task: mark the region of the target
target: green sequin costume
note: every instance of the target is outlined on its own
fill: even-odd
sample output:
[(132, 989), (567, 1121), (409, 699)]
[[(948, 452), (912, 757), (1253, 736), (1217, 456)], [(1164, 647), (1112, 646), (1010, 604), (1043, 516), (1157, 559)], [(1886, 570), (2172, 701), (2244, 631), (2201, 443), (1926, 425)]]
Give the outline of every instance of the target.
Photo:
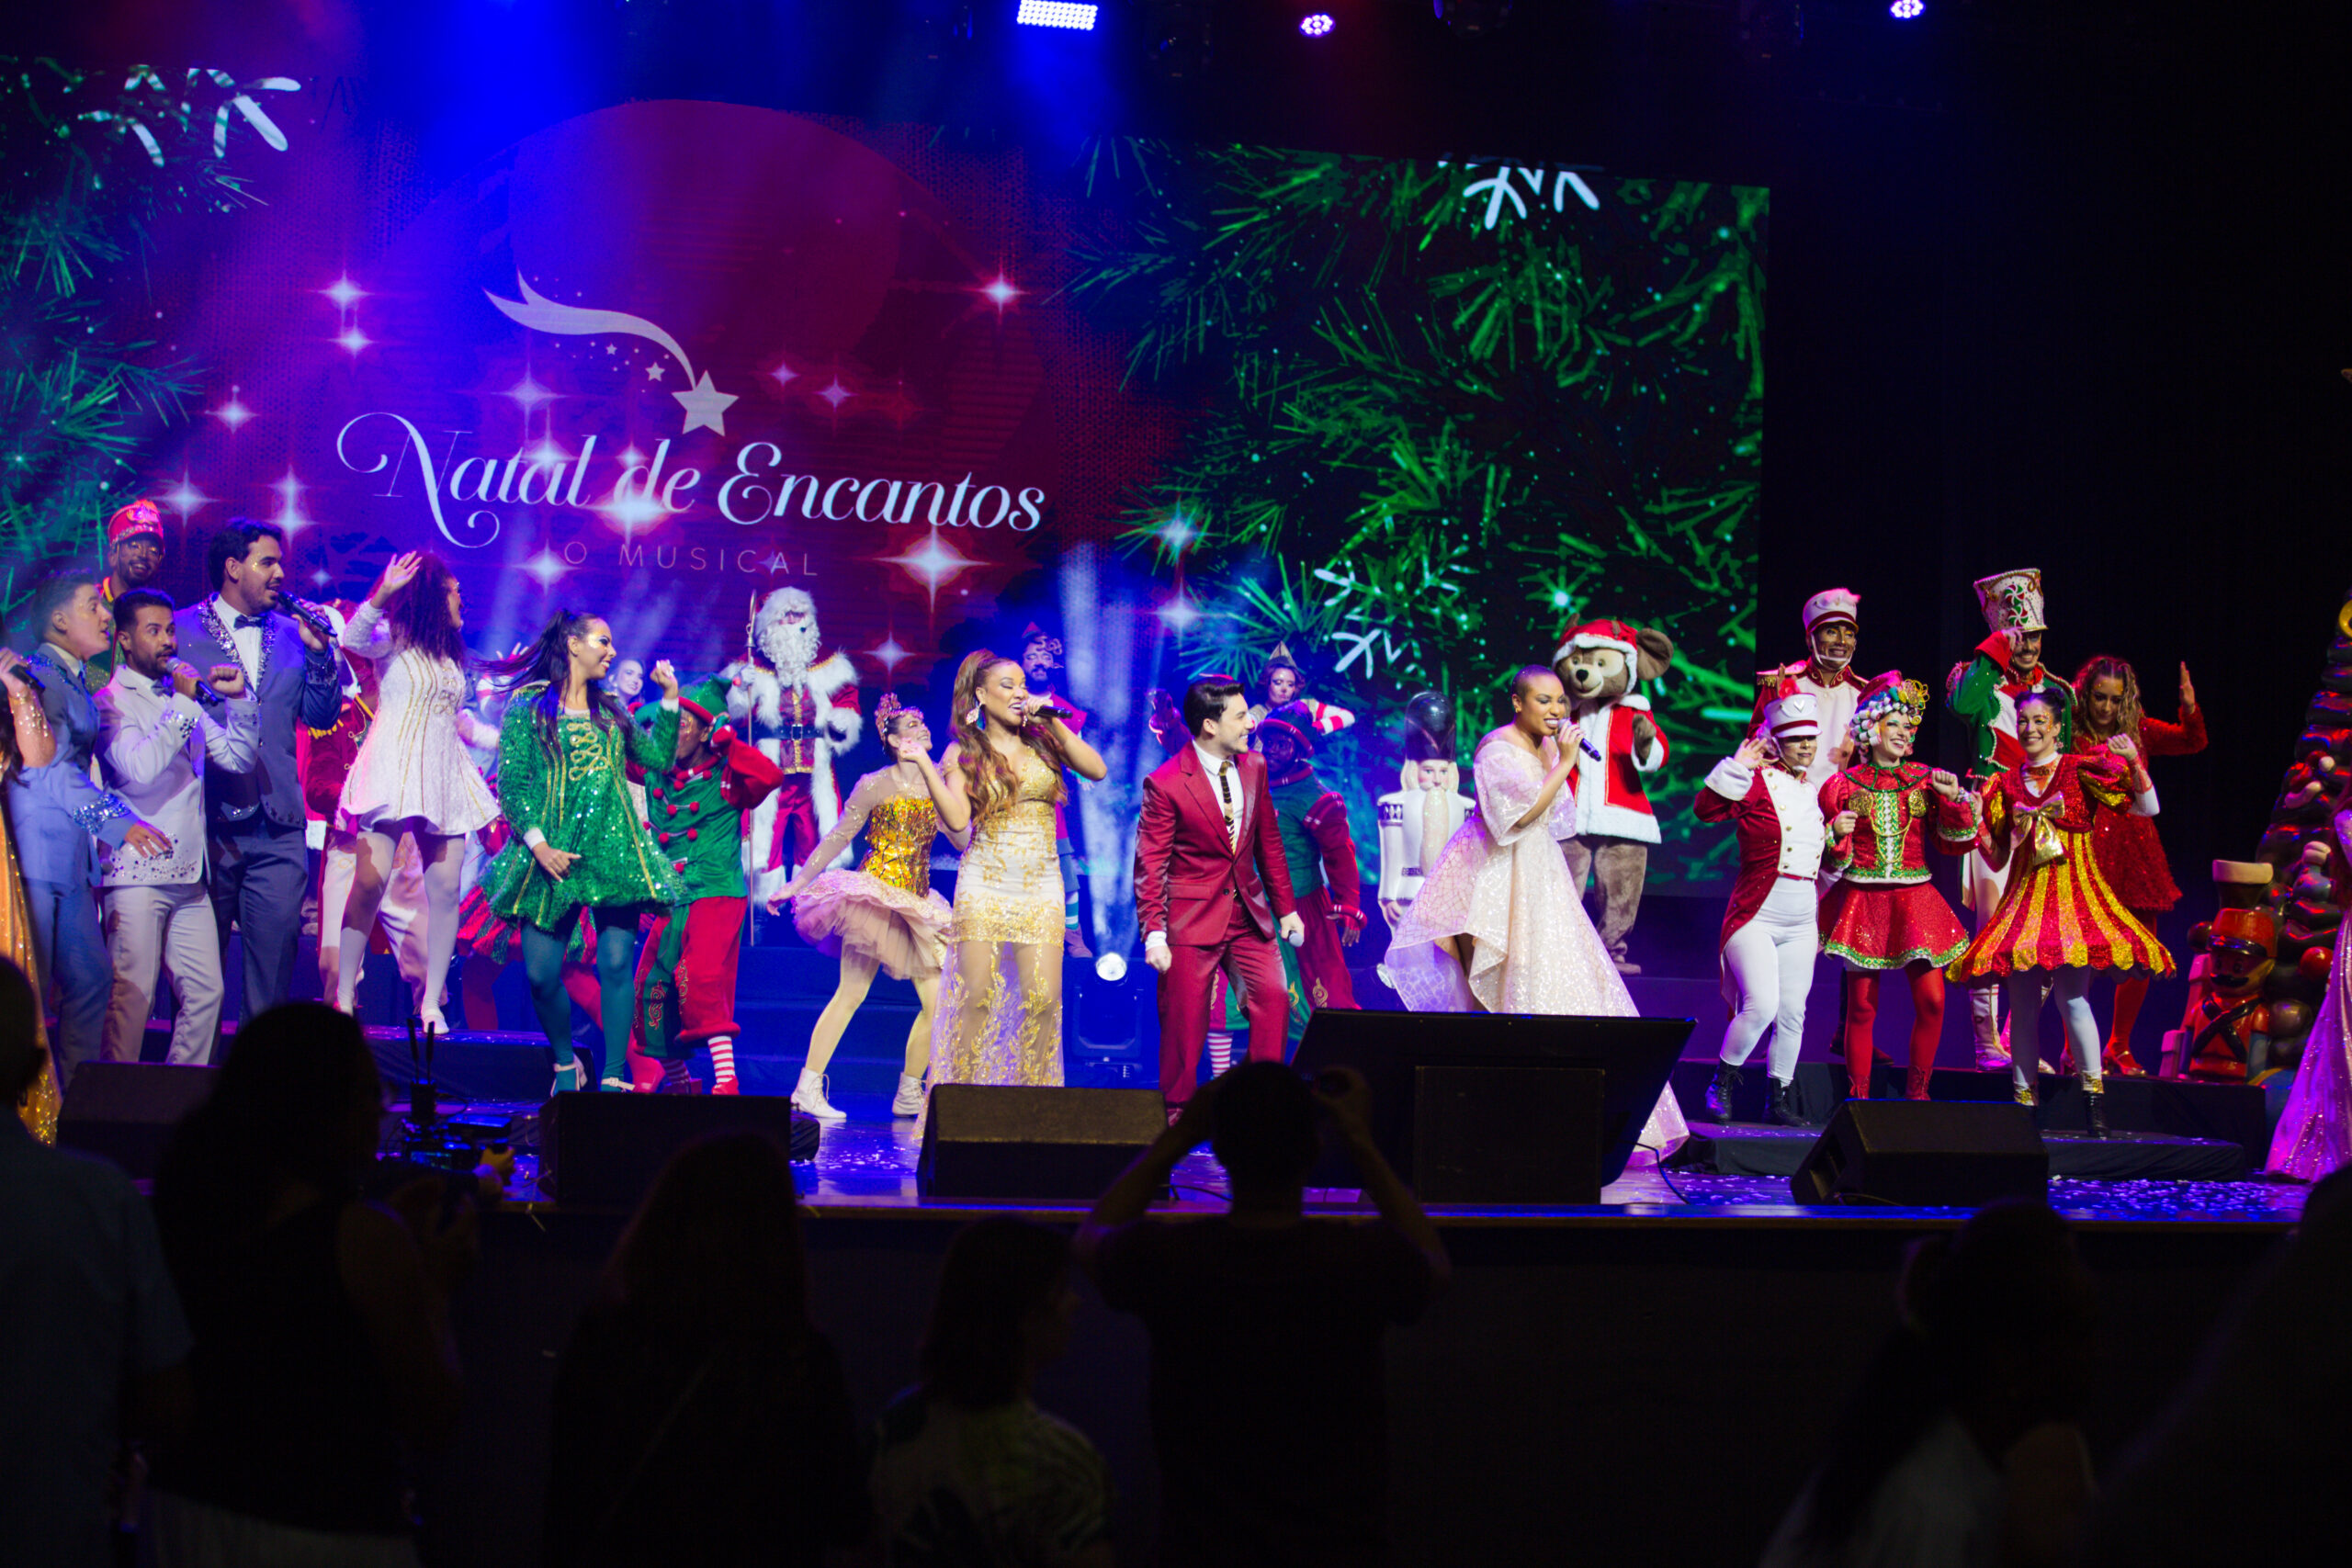
[[(562, 712), (558, 720), (558, 753), (551, 755), (539, 737), (537, 706), (546, 683), (533, 683), (514, 692), (502, 724), (497, 786), (500, 804), (515, 834), (482, 873), (481, 886), (491, 908), (499, 917), (551, 931), (567, 931), (582, 908), (670, 907), (686, 901), (683, 884), (639, 817), (625, 788), (625, 761), (632, 760), (650, 771), (669, 769), (676, 746), (678, 708), (662, 704), (650, 731), (626, 721), (598, 726), (587, 713)], [(536, 828), (552, 846), (580, 855), (560, 883), (544, 873), (526, 841)]]

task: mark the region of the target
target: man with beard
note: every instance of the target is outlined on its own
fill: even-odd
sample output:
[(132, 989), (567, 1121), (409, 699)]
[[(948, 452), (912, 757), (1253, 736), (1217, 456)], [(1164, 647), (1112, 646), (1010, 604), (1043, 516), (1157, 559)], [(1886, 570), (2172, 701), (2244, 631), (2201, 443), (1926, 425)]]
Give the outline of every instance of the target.
[(1805, 602), (1802, 614), (1810, 653), (1807, 659), (1758, 671), (1750, 729), (1762, 723), (1767, 705), (1784, 694), (1802, 694), (1815, 697), (1820, 741), (1803, 781), (1815, 794), (1855, 757), (1855, 743), (1849, 732), (1851, 716), (1860, 695), (1868, 683), (1851, 669), (1858, 643), (1858, 595), (1841, 586), (1818, 592)]
[(728, 720), (781, 771), (784, 782), (752, 815), (748, 833), (754, 895), (775, 914), (773, 899), (797, 867), (797, 857), (813, 850), (839, 817), (841, 798), (832, 760), (855, 743), (862, 724), (855, 671), (844, 652), (823, 657), (813, 600), (803, 589), (785, 588), (772, 592), (757, 610), (752, 630), (752, 652), (726, 667)]
[[(127, 591), (160, 589), (166, 547), (158, 508), (153, 501), (141, 498), (113, 513), (107, 527), (107, 574), (98, 582), (99, 598), (111, 616), (115, 601)], [(114, 652), (112, 643), (91, 661), (92, 690), (104, 683), (113, 669)]]
[[(1081, 733), (1089, 716), (1056, 689), (1057, 672), (1064, 669), (1064, 644), (1058, 637), (1032, 621), (1023, 633), (1021, 660), (1027, 691), (1033, 698), (1069, 713), (1065, 724), (1074, 733)], [(1069, 826), (1067, 800), (1055, 804), (1056, 846), (1065, 894), (1065, 945), (1070, 956), (1091, 957), (1080, 928), (1080, 889), (1076, 857)]]

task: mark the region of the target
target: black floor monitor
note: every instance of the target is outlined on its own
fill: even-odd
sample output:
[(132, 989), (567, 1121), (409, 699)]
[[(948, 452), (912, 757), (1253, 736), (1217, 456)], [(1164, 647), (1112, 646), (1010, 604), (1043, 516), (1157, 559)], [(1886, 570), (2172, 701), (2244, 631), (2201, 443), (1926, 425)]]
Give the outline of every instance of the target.
[[(1598, 1178), (1604, 1184), (1621, 1175), (1695, 1022), (1686, 1018), (1662, 1018), (1415, 1013), (1325, 1009), (1312, 1014), (1295, 1061), (1308, 1075), (1332, 1065), (1352, 1066), (1368, 1079), (1374, 1101), (1374, 1142), (1400, 1173), (1413, 1172), (1416, 1071), (1425, 1066), (1550, 1066), (1599, 1069), (1603, 1073)], [(1328, 1165), (1315, 1185), (1347, 1186), (1336, 1165)], [(1512, 1129), (1501, 1125), (1494, 1135), (1508, 1138)]]

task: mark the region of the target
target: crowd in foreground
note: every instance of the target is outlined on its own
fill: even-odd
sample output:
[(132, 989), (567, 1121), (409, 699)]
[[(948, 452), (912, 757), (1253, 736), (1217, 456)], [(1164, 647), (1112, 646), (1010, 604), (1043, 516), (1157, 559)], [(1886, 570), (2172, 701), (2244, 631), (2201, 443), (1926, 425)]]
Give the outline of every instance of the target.
[[(797, 1192), (785, 1151), (759, 1134), (721, 1134), (680, 1152), (628, 1224), (560, 1359), (544, 1556), (549, 1564), (888, 1562), (893, 1564), (1374, 1564), (1391, 1561), (1385, 1522), (1389, 1443), (1380, 1354), (1389, 1327), (1414, 1323), (1451, 1273), (1440, 1234), (1370, 1140), (1363, 1080), (1260, 1061), (1216, 1078), (1069, 1234), (1010, 1216), (969, 1225), (946, 1252), (914, 1384), (861, 1429), (838, 1356), (811, 1320)], [(12, 1453), (0, 1471), (0, 1536), (13, 1562), (93, 1565), (138, 1557), (165, 1566), (418, 1563), (410, 1459), (451, 1440), (468, 1394), (448, 1309), (480, 1254), (474, 1203), (429, 1174), (374, 1196), (383, 1089), (358, 1026), (329, 1008), (289, 1003), (243, 1029), (210, 1100), (177, 1128), (148, 1199), (109, 1165), (38, 1144), (17, 1117), (0, 1118), (0, 1412)], [(2041, 1204), (1999, 1204), (1905, 1256), (1894, 1325), (1762, 1559), (1768, 1564), (1949, 1565), (2227, 1561), (2266, 1523), (2197, 1504), (2188, 1479), (2259, 1420), (2296, 1439), (2295, 1466), (2316, 1475), (2344, 1458), (2341, 1354), (2284, 1362), (2261, 1351), (2271, 1324), (2322, 1321), (2352, 1271), (2352, 1190), (2340, 1176), (2313, 1188), (2300, 1233), (2266, 1271), (2165, 1417), (2098, 1495), (2079, 1425), (2096, 1292), (2065, 1223)], [(1139, 1317), (1150, 1338), (1150, 1419), (1162, 1480), (1156, 1543), (1114, 1543), (1110, 1470), (1085, 1435), (1034, 1404), (1036, 1377), (1069, 1342), (1082, 1273), (1108, 1308)], [(0, 962), (0, 1089), (20, 1103), (44, 1067), (36, 998), (19, 969)], [(1176, 1222), (1148, 1213), (1180, 1159), (1206, 1142), (1231, 1181), (1226, 1214)], [(1326, 1137), (1346, 1145), (1377, 1219), (1306, 1217), (1302, 1188)]]

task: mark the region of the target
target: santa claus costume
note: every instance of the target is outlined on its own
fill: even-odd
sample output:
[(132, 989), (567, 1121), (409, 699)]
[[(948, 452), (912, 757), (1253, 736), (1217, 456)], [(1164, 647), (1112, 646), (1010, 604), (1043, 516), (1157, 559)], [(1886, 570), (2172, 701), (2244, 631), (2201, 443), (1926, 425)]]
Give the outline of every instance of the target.
[(2102, 812), (2128, 809), (2153, 817), (2158, 805), (2142, 759), (2110, 752), (2104, 757), (2060, 751), (2054, 703), (2041, 694), (2028, 694), (2018, 711), (2033, 714), (2033, 730), (2019, 729), (2027, 761), (1984, 785), (1979, 816), (1978, 847), (2007, 879), (2001, 902), (1946, 974), (1952, 983), (1996, 981), (2011, 991), (2015, 1095), (2020, 1104), (2037, 1103), (2039, 1010), (2044, 983), (2053, 991), (2081, 1071), (2092, 1133), (2105, 1136), (2098, 1033), (2086, 997), (2093, 971), (2144, 971), (2161, 978), (2171, 976), (2174, 962), (2155, 936), (2120, 902), (2101, 872), (2095, 848), (2096, 818)]
[(1816, 792), (1859, 754), (1850, 724), (1859, 697), (1871, 683), (1854, 672), (1852, 664), (1858, 631), (1859, 594), (1838, 586), (1817, 592), (1805, 602), (1802, 611), (1808, 658), (1758, 671), (1751, 727), (1763, 721), (1768, 704), (1792, 691), (1815, 698), (1821, 739), (1805, 774), (1805, 783)]
[(783, 784), (752, 813), (745, 838), (752, 897), (771, 903), (800, 857), (808, 854), (839, 818), (841, 797), (832, 761), (855, 743), (862, 728), (855, 671), (845, 653), (823, 656), (813, 599), (799, 588), (784, 588), (770, 593), (754, 616), (752, 639), (755, 652), (727, 666), (722, 673), (728, 681), (727, 717), (783, 774)]
[[(1946, 679), (1947, 708), (1970, 728), (1973, 781), (1978, 784), (2024, 762), (2016, 717), (2016, 700), (2029, 693), (2040, 693), (2052, 702), (2061, 751), (2072, 743), (2072, 688), (2048, 670), (2040, 654), (2045, 630), (2042, 578), (2039, 569), (2019, 569), (1979, 579), (1973, 584), (1989, 632), (1969, 660), (1954, 665)], [(1973, 990), (1969, 1000), (1978, 1070), (2002, 1070), (2009, 1065), (2009, 1051), (1998, 1021), (2000, 987), (1986, 984)], [(1973, 852), (1962, 862), (1962, 897), (1980, 931), (2000, 903), (2007, 881), (1982, 852)]]
[[(2135, 670), (2122, 659), (2104, 654), (2086, 662), (2075, 675), (2073, 747), (2077, 751), (2105, 751), (2105, 740), (2117, 733), (2132, 737), (2143, 757), (2185, 755), (2203, 750), (2207, 743), (2206, 726), (2185, 665), (2181, 670), (2178, 723), (2167, 723), (2143, 713)], [(2094, 829), (2100, 867), (2119, 898), (2144, 924), (2154, 929), (2160, 916), (2175, 908), (2183, 895), (2171, 874), (2154, 818), (2112, 811), (2100, 816)], [(2130, 1036), (2149, 985), (2145, 976), (2129, 975), (2118, 980), (2113, 1019), (2104, 1051), (2105, 1069), (2129, 1077), (2146, 1076), (2130, 1050)]]
[(1733, 1009), (1705, 1103), (1719, 1123), (1732, 1120), (1733, 1092), (1744, 1064), (1769, 1026), (1775, 1032), (1769, 1056), (1770, 1117), (1782, 1125), (1807, 1125), (1793, 1100), (1792, 1086), (1817, 944), (1815, 886), (1826, 841), (1817, 794), (1804, 784), (1802, 761), (1790, 758), (1787, 748), (1819, 738), (1817, 700), (1809, 694), (1791, 693), (1768, 704), (1759, 735), (1712, 768), (1692, 807), (1702, 822), (1734, 825), (1741, 863), (1721, 935), (1720, 971), (1726, 1003)]
[(1941, 1029), (1945, 987), (1943, 968), (1965, 948), (1969, 936), (1929, 877), (1928, 845), (1932, 819), (1935, 846), (1943, 854), (1962, 855), (1975, 847), (1973, 805), (1951, 776), (1907, 759), (1929, 697), (1925, 685), (1890, 671), (1861, 696), (1850, 722), (1854, 762), (1830, 778), (1819, 793), (1820, 810), (1832, 828), (1825, 865), (1833, 881), (1818, 909), (1821, 947), (1847, 968), (1843, 1032), (1851, 1093), (1868, 1099), (1881, 976), (1898, 969), (1907, 976), (1913, 1008), (1905, 1097), (1926, 1100)]

